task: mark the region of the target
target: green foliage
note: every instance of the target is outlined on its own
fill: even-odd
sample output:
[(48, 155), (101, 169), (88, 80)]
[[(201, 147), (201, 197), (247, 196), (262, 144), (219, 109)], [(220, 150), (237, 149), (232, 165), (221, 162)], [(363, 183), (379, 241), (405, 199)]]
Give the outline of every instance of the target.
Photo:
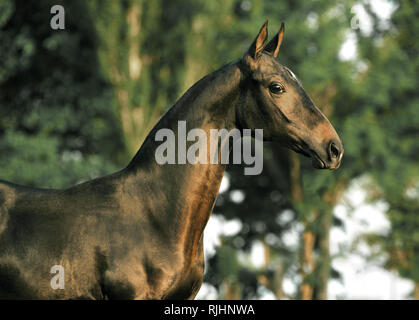
[(362, 69), (354, 68), (352, 87), (344, 85), (335, 98), (336, 111), (334, 117), (341, 129), (341, 135), (345, 148), (345, 156), (339, 175), (351, 179), (365, 175), (372, 178), (373, 184), (368, 190), (372, 201), (382, 200), (388, 205), (387, 216), (391, 223), (391, 230), (388, 235), (368, 235), (364, 238), (373, 249), (371, 259), (384, 254), (386, 267), (392, 270), (398, 270), (401, 276), (409, 278), (418, 283), (418, 270), (417, 257), (419, 245), (417, 234), (419, 203), (417, 189), (419, 182), (418, 144), (417, 139), (419, 135), (419, 102), (417, 89), (418, 83), (418, 47), (413, 40), (419, 29), (415, 18), (418, 8), (413, 1), (402, 1), (393, 14), (389, 26), (383, 27), (378, 18), (367, 4), (366, 9), (373, 21), (373, 30), (369, 35), (357, 31), (358, 45), (358, 59), (353, 65), (362, 63)]
[(1, 156), (0, 178), (22, 184), (41, 187), (65, 187), (115, 170), (120, 159), (121, 147), (120, 128), (111, 99), (113, 94), (111, 86), (104, 79), (96, 57), (96, 37), (85, 14), (85, 8), (82, 1), (63, 2), (66, 9), (66, 31), (53, 31), (49, 28), (51, 1), (29, 1), (23, 2), (2, 1), (0, 39), (2, 46), (0, 57), (0, 140)]
[[(285, 22), (285, 36), (280, 51), (280, 61), (295, 72), (316, 104), (331, 120), (343, 141), (345, 153), (341, 168), (334, 172), (313, 170), (309, 160), (301, 159), (301, 180), (292, 181), (289, 170), (297, 165), (287, 150), (272, 144), (265, 144), (263, 174), (253, 177), (243, 176), (241, 166), (228, 166), (230, 188), (219, 197), (214, 211), (228, 219), (239, 218), (242, 226), (238, 233), (224, 239), (215, 256), (210, 258), (205, 279), (220, 289), (224, 283), (236, 284), (243, 298), (258, 298), (261, 286), (281, 296), (276, 282), (284, 276), (299, 280), (302, 262), (299, 248), (286, 246), (283, 235), (298, 226), (313, 233), (315, 239), (313, 255), (316, 259), (316, 269), (304, 279), (312, 285), (315, 298), (324, 297), (328, 277), (338, 275), (330, 266), (328, 235), (332, 225), (343, 225), (333, 215), (333, 208), (352, 179), (367, 175), (374, 185), (369, 189), (372, 200), (382, 200), (388, 204), (388, 215), (392, 228), (388, 235), (366, 236), (368, 243), (387, 255), (385, 266), (419, 283), (419, 221), (416, 216), (419, 209), (419, 167), (418, 156), (419, 100), (418, 91), (419, 51), (416, 39), (419, 29), (418, 6), (414, 1), (402, 0), (394, 13), (389, 26), (382, 25), (367, 3), (362, 3), (374, 22), (370, 35), (350, 28), (352, 1), (329, 0), (303, 1), (246, 0), (106, 1), (102, 0), (22, 1), (0, 0), (0, 177), (20, 184), (43, 187), (63, 187), (114, 171), (126, 163), (159, 117), (188, 88), (207, 73), (244, 54), (263, 22), (268, 18), (270, 38), (278, 31), (281, 21)], [(260, 269), (247, 265), (238, 255), (248, 254), (256, 241), (263, 243), (271, 259)], [(358, 43), (358, 58), (354, 61), (341, 61), (338, 54), (346, 34), (355, 31)], [(66, 11), (66, 31), (54, 31), (49, 28), (52, 4), (63, 4)], [(301, 187), (303, 201), (296, 200), (291, 193), (296, 184)], [(245, 200), (237, 202), (232, 195), (241, 191)]]
[(140, 0), (122, 1), (106, 1), (92, 0), (87, 3), (89, 17), (98, 36), (98, 48), (97, 52), (101, 67), (107, 79), (112, 83), (115, 94), (114, 103), (122, 126), (127, 156), (131, 157), (138, 149), (146, 136), (162, 113), (173, 104), (182, 92), (185, 79), (188, 43), (192, 27), (192, 19), (202, 3), (188, 0), (176, 1), (146, 1)]
[[(295, 203), (291, 198), (290, 164), (289, 152), (276, 145), (267, 144), (264, 153), (264, 170), (259, 177), (243, 177), (240, 172), (230, 168), (230, 190), (220, 196), (215, 208), (228, 218), (237, 217), (237, 211), (244, 227), (236, 236), (240, 240), (237, 249), (250, 250), (252, 243), (257, 240), (264, 241), (268, 244), (266, 248), (272, 256), (278, 256), (266, 267), (270, 268), (277, 264), (282, 264), (284, 273), (291, 278), (296, 278), (299, 271), (295, 263), (298, 259), (299, 253), (295, 248), (288, 248), (281, 237), (299, 221), (305, 223), (314, 222), (306, 227), (321, 234), (324, 221), (316, 218), (319, 212), (330, 212), (330, 205), (324, 202), (323, 193), (332, 190), (342, 176), (338, 173), (312, 170), (311, 161), (303, 160), (303, 177), (302, 186), (304, 202)], [(351, 82), (350, 65), (339, 60), (338, 53), (350, 24), (350, 7), (353, 2), (325, 1), (306, 2), (300, 1), (250, 1), (250, 9), (244, 16), (237, 10), (232, 13), (236, 21), (235, 28), (229, 32), (237, 36), (229, 38), (229, 45), (237, 50), (236, 57), (242, 55), (262, 23), (267, 17), (270, 22), (269, 31), (271, 37), (277, 32), (281, 21), (285, 21), (285, 36), (279, 55), (280, 61), (293, 70), (302, 81), (307, 91), (320, 108), (332, 115), (334, 107), (328, 98), (329, 92), (333, 93)], [(229, 195), (236, 190), (242, 190), (246, 196), (242, 203), (234, 203)], [(281, 218), (285, 209), (292, 209), (292, 217), (285, 222)], [(267, 273), (269, 282), (274, 282), (275, 273)], [(248, 283), (254, 281), (257, 275), (249, 273)], [(244, 1), (236, 1), (236, 8), (244, 4)], [(319, 277), (313, 274), (310, 278), (315, 282)], [(322, 261), (328, 261), (328, 257), (322, 257)], [(321, 213), (321, 217), (332, 217)], [(243, 279), (241, 283), (247, 283)]]

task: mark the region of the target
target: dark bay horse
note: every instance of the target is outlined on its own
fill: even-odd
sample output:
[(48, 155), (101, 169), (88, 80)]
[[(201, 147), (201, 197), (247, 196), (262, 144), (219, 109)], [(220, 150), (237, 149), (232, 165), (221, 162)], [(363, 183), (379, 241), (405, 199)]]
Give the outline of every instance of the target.
[[(204, 271), (203, 232), (214, 205), (226, 164), (173, 164), (160, 165), (156, 163), (155, 152), (158, 145), (154, 138), (157, 131), (162, 128), (172, 129), (175, 133), (178, 120), (186, 121), (188, 128), (199, 128), (207, 132), (211, 129), (263, 129), (263, 139), (275, 141), (311, 158), (316, 168), (335, 169), (339, 167), (343, 152), (342, 144), (336, 132), (328, 120), (313, 103), (294, 74), (276, 59), (283, 38), (284, 26), (265, 47), (267, 28), (266, 22), (244, 57), (206, 76), (189, 89), (161, 119), (148, 136), (136, 155), (126, 168), (119, 172), (62, 190), (28, 188), (4, 181), (0, 181), (0, 298), (7, 299), (193, 299), (201, 286)], [(59, 289), (51, 287), (51, 266), (62, 266), (65, 287)]]

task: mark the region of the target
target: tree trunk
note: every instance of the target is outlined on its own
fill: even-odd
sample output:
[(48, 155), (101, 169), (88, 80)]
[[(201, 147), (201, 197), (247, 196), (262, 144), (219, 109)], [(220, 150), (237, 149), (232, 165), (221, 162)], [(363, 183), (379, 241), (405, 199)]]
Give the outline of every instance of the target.
[(316, 275), (317, 279), (313, 299), (328, 300), (328, 283), (330, 276), (330, 267), (331, 263), (330, 248), (330, 231), (333, 224), (333, 209), (341, 197), (346, 188), (346, 180), (341, 178), (331, 190), (326, 191), (323, 195), (323, 200), (329, 207), (319, 215), (319, 225), (318, 240), (319, 254), (316, 265)]
[[(270, 282), (265, 276), (259, 278), (259, 282), (265, 286), (272, 291), (275, 296), (278, 300), (282, 299), (285, 295), (283, 289), (283, 282), (284, 274), (282, 265), (280, 261), (275, 263), (275, 267), (272, 279)], [(263, 241), (265, 259), (265, 263), (264, 267), (267, 271), (271, 262), (271, 247), (264, 241)]]
[(297, 204), (302, 203), (303, 199), (303, 195), (301, 181), (301, 170), (300, 159), (298, 155), (294, 152), (293, 151), (289, 151), (290, 157), (290, 175), (291, 193), (291, 197), (293, 201), (293, 202)]
[(414, 298), (417, 300), (419, 300), (419, 282), (415, 282), (414, 293)]
[(223, 284), (224, 298), (226, 300), (239, 300), (241, 299), (241, 295), (240, 288), (237, 282), (230, 280), (225, 280)]
[[(301, 214), (304, 226), (304, 230), (301, 241), (300, 271), (302, 282), (300, 289), (300, 293), (301, 299), (306, 300), (312, 299), (313, 287), (309, 280), (310, 275), (314, 269), (314, 264), (313, 253), (315, 238), (314, 233), (309, 230), (309, 224), (304, 214)], [(301, 168), (299, 156), (295, 153), (290, 151), (290, 171), (291, 193), (291, 197), (295, 206), (303, 203), (303, 194), (301, 182)]]
[(327, 300), (328, 296), (328, 282), (330, 274), (330, 261), (331, 263), (330, 254), (330, 230), (332, 225), (333, 213), (332, 207), (331, 209), (324, 212), (320, 215), (318, 239), (319, 251), (319, 256), (317, 260), (316, 267), (316, 278), (317, 276), (316, 286), (314, 294), (313, 299), (320, 300)]
[(313, 285), (310, 280), (310, 277), (314, 271), (315, 263), (313, 256), (314, 246), (315, 240), (315, 236), (313, 232), (308, 230), (307, 224), (303, 233), (302, 240), (302, 257), (301, 266), (302, 284), (300, 289), (301, 299), (304, 300), (311, 300), (313, 297)]

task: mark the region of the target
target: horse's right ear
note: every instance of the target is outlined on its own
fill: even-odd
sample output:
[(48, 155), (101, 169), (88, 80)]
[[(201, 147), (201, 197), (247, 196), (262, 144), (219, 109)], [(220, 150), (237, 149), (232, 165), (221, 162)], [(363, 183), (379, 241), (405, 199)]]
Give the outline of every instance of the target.
[(281, 26), (280, 30), (266, 46), (265, 45), (264, 51), (272, 55), (276, 58), (278, 56), (279, 50), (280, 47), (283, 39), (284, 31), (284, 23), (282, 23)]
[(268, 21), (267, 19), (261, 28), (257, 36), (249, 48), (246, 54), (245, 55), (245, 59), (247, 55), (248, 56), (254, 60), (257, 60), (261, 54), (264, 48), (264, 45), (268, 36), (268, 32), (267, 27)]

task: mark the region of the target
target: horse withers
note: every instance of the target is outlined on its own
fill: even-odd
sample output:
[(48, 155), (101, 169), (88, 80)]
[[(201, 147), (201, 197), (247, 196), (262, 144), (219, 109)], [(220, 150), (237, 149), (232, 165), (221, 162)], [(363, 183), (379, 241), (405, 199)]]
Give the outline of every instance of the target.
[[(206, 76), (189, 89), (160, 120), (150, 133), (129, 165), (119, 172), (62, 190), (28, 188), (4, 181), (0, 182), (0, 298), (7, 299), (193, 299), (202, 284), (204, 269), (203, 232), (214, 205), (226, 165), (222, 163), (207, 163), (158, 164), (154, 157), (159, 145), (155, 138), (157, 132), (163, 128), (175, 131), (179, 121), (185, 121), (187, 129), (200, 128), (211, 140), (210, 129), (263, 129), (263, 139), (274, 141), (312, 158), (313, 166), (323, 169), (335, 169), (339, 167), (343, 153), (342, 143), (333, 127), (308, 96), (294, 74), (276, 59), (284, 31), (283, 26), (266, 46), (267, 23), (265, 23), (244, 57)], [(56, 265), (63, 272), (62, 287), (52, 286), (51, 279), (55, 276), (49, 272)]]

